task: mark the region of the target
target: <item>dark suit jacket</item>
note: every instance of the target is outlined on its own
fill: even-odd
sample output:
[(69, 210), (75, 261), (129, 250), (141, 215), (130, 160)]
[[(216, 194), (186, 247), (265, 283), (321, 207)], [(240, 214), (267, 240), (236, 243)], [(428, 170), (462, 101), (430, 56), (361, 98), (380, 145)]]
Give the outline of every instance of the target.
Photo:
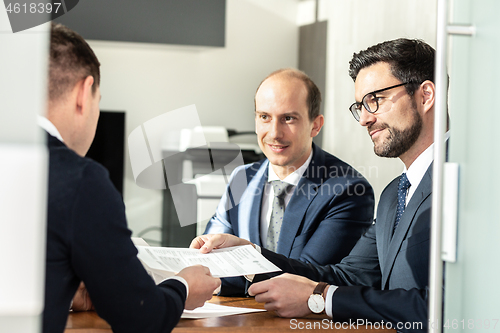
[[(320, 266), (306, 264), (288, 259), (262, 248), (262, 254), (286, 272), (305, 276), (316, 281), (323, 281), (339, 286), (333, 297), (333, 314), (335, 320), (362, 319), (374, 322), (379, 321), (391, 322), (394, 329), (398, 323), (410, 323), (419, 322), (423, 331), (427, 326), (427, 297), (428, 279), (431, 199), (432, 183), (432, 163), (408, 204), (392, 237), (392, 230), (394, 225), (397, 202), (397, 189), (399, 177), (394, 180), (384, 189), (379, 202), (376, 222), (358, 242), (349, 255), (336, 265)], [(406, 332), (419, 331), (417, 324), (410, 329), (397, 329)], [(266, 276), (257, 276), (255, 281), (262, 280)]]
[[(373, 222), (374, 201), (373, 191), (368, 181), (351, 166), (313, 144), (313, 157), (297, 186), (284, 213), (284, 221), (279, 238), (277, 253), (306, 262), (323, 265), (337, 263), (348, 254), (360, 237)], [(237, 168), (232, 174), (228, 189), (222, 198), (215, 215), (208, 223), (205, 233), (230, 233), (262, 246), (261, 239), (266, 239), (260, 233), (260, 218), (264, 186), (267, 181), (269, 163), (267, 159), (262, 161)], [(244, 278), (223, 279), (222, 291), (223, 295), (243, 293)], [(243, 177), (244, 189), (238, 189), (237, 183)]]
[(121, 196), (112, 184), (104, 167), (89, 159), (80, 157), (56, 138), (49, 136), (49, 148), (50, 158), (49, 169), (45, 305), (43, 316), (43, 333), (64, 332), (71, 301), (80, 281), (84, 281), (98, 314), (110, 324), (114, 332), (170, 332), (177, 323), (183, 310), (186, 296), (186, 288), (181, 282), (174, 280), (165, 281), (157, 287), (143, 268), (136, 256), (137, 251), (130, 238), (131, 232), (127, 229), (124, 206)]

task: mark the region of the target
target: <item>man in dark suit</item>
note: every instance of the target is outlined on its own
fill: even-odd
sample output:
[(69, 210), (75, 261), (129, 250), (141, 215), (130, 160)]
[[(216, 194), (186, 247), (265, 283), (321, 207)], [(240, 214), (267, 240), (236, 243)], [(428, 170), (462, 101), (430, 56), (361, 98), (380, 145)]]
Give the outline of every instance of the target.
[(184, 309), (191, 309), (203, 305), (220, 283), (219, 279), (212, 278), (207, 267), (195, 266), (181, 271), (176, 277), (164, 281), (157, 286), (143, 268), (137, 257), (137, 251), (130, 238), (131, 233), (127, 226), (123, 202), (120, 195), (112, 184), (104, 167), (93, 161), (83, 157), (88, 150), (94, 137), (99, 115), (100, 90), (99, 85), (99, 62), (88, 44), (77, 34), (64, 26), (53, 24), (51, 28), (49, 82), (49, 96), (47, 118), (40, 118), (40, 124), (48, 133), (49, 161), (45, 305), (43, 316), (43, 333), (63, 332), (72, 300), (79, 285), (83, 280), (98, 314), (110, 324), (114, 332), (170, 332), (177, 323)]
[[(261, 82), (255, 95), (256, 129), (259, 145), (267, 158), (259, 162), (239, 167), (235, 170), (214, 216), (208, 223), (205, 234), (228, 233), (245, 239), (290, 258), (321, 265), (337, 263), (347, 255), (360, 237), (372, 223), (374, 207), (373, 189), (365, 178), (349, 165), (315, 145), (312, 140), (321, 130), (324, 120), (320, 112), (321, 94), (318, 88), (306, 74), (296, 69), (282, 69), (272, 73)], [(272, 218), (275, 214), (273, 202), (276, 193), (272, 184), (277, 182), (287, 187), (283, 202), (282, 224), (276, 228)], [(222, 295), (244, 293), (245, 279), (239, 278), (222, 279)], [(246, 184), (245, 188), (238, 188), (238, 184)]]
[[(374, 322), (384, 322), (386, 328), (394, 328), (400, 331), (423, 331), (427, 326), (427, 301), (432, 173), (435, 87), (434, 83), (434, 49), (420, 40), (399, 39), (378, 44), (354, 55), (350, 63), (350, 76), (354, 79), (356, 102), (349, 108), (355, 119), (366, 128), (374, 144), (374, 150), (377, 155), (385, 157), (399, 157), (405, 166), (404, 173), (392, 181), (382, 192), (378, 207), (376, 221), (347, 256), (339, 264), (323, 266), (301, 263), (262, 248), (262, 253), (285, 272), (298, 275), (285, 274), (251, 285), (249, 293), (255, 295), (257, 301), (266, 303), (266, 309), (276, 311), (280, 316), (293, 317), (324, 311), (336, 321), (354, 320), (359, 323)], [(214, 247), (248, 243), (242, 240), (226, 235), (207, 235), (194, 240), (192, 246), (208, 252)], [(256, 276), (254, 282), (262, 280), (263, 276)]]

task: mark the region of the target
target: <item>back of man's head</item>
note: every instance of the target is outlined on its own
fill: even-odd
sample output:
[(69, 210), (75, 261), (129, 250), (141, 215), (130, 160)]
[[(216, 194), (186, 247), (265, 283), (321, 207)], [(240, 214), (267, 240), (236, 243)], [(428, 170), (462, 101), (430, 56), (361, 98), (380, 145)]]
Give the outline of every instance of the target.
[(50, 53), (49, 74), (49, 102), (55, 102), (62, 98), (81, 80), (89, 76), (94, 77), (94, 83), (92, 89), (94, 94), (100, 83), (100, 64), (93, 51), (87, 43), (80, 35), (68, 28), (60, 24), (51, 23)]
[(400, 38), (393, 40), (387, 41), (380, 43), (354, 54), (350, 62), (349, 75), (355, 81), (360, 70), (379, 62), (385, 62), (391, 65), (392, 74), (402, 82), (413, 82), (405, 86), (409, 95), (413, 95), (414, 92), (423, 81), (428, 80), (434, 82), (434, 73), (435, 51), (429, 44), (417, 39), (412, 39)]

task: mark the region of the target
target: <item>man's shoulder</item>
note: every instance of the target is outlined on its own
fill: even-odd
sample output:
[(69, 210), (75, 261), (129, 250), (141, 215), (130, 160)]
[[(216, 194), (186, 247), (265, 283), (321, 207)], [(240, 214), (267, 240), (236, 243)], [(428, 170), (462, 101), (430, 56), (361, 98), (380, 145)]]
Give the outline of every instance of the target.
[(395, 195), (397, 192), (400, 175), (399, 175), (393, 179), (382, 191), (380, 195), (379, 206), (381, 202), (385, 204), (386, 200), (390, 200), (389, 201), (395, 200)]
[(314, 154), (308, 169), (304, 175), (306, 177), (309, 175), (313, 175), (321, 176), (325, 179), (337, 178), (350, 178), (357, 179), (368, 182), (363, 175), (356, 169), (352, 166), (346, 162), (324, 150), (316, 146), (315, 149)]
[(74, 183), (91, 178), (104, 179), (108, 179), (108, 171), (101, 165), (90, 158), (82, 157), (77, 154), (57, 139), (49, 136), (49, 179), (50, 183), (49, 186), (59, 183), (63, 185), (69, 186)]
[(261, 168), (266, 168), (268, 164), (268, 159), (266, 158), (259, 161), (242, 165), (239, 166), (234, 169), (233, 174), (234, 175), (244, 172), (248, 178), (253, 178)]

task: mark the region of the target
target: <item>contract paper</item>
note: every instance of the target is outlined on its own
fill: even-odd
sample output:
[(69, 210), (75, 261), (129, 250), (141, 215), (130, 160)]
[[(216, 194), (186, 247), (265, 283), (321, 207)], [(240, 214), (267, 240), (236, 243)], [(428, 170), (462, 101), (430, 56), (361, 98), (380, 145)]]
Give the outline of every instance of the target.
[(240, 314), (267, 311), (263, 309), (244, 308), (227, 306), (209, 303), (207, 302), (201, 307), (197, 308), (193, 310), (184, 310), (181, 318), (191, 319), (208, 318), (226, 316)]
[(217, 249), (207, 254), (203, 254), (197, 249), (176, 248), (162, 247), (153, 247), (136, 245), (138, 252), (138, 257), (157, 284), (167, 277), (173, 276), (184, 268), (195, 265), (202, 265), (208, 267), (214, 277), (231, 277), (280, 271), (280, 269), (263, 256), (251, 245), (239, 246), (221, 249)]

